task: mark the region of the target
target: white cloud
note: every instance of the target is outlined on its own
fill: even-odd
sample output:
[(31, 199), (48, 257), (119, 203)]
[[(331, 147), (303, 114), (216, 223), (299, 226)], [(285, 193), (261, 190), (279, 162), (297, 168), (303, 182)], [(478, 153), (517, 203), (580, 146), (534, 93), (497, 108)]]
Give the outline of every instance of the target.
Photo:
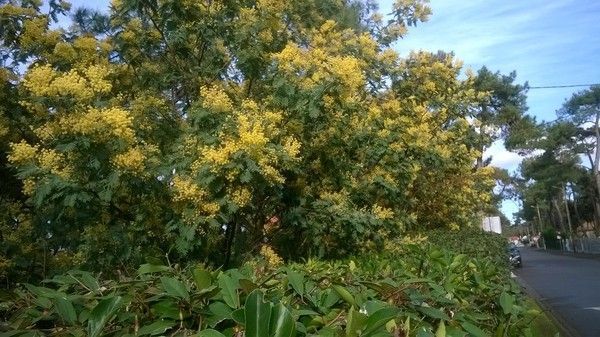
[(504, 146), (501, 141), (496, 141), (484, 153), (484, 159), (487, 158), (492, 157), (491, 165), (494, 166), (507, 169), (511, 172), (515, 171), (523, 158), (516, 153), (508, 151)]

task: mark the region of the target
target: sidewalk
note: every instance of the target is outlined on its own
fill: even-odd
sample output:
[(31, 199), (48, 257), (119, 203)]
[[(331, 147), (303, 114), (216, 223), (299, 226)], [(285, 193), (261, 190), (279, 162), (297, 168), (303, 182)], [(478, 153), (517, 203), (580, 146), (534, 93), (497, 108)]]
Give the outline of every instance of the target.
[(579, 258), (593, 259), (600, 260), (600, 254), (584, 253), (582, 253), (566, 251), (550, 249), (539, 248), (531, 247), (522, 247), (525, 248), (530, 249), (534, 251), (545, 252), (549, 253), (550, 254), (568, 256)]

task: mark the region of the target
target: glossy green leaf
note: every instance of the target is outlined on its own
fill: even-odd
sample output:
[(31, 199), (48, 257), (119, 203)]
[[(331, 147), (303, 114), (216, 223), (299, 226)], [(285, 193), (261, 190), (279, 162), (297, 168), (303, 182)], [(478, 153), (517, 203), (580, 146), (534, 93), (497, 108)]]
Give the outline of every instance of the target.
[(297, 294), (301, 296), (305, 295), (304, 294), (305, 289), (304, 284), (304, 275), (301, 274), (297, 272), (290, 270), (287, 271), (287, 276), (289, 283)]
[(348, 312), (346, 320), (346, 337), (355, 337), (359, 336), (361, 332), (365, 327), (367, 320), (367, 316), (354, 309), (354, 307), (351, 307)]
[(232, 314), (232, 310), (229, 306), (222, 302), (218, 301), (219, 302), (214, 302), (209, 305), (209, 310), (212, 315), (211, 317), (207, 318), (208, 325), (212, 327), (226, 319), (230, 319)]
[(212, 285), (212, 278), (211, 273), (203, 268), (199, 267), (196, 267), (192, 272), (194, 282), (198, 290), (201, 290), (206, 289)]
[(349, 291), (345, 288), (339, 285), (333, 285), (332, 287), (341, 298), (348, 303), (354, 306), (356, 305), (356, 303), (355, 299)]
[(438, 319), (442, 319), (448, 321), (450, 320), (450, 317), (445, 313), (441, 310), (436, 308), (430, 307), (421, 306), (417, 308), (417, 309), (424, 314), (432, 318)]
[(504, 314), (508, 314), (512, 313), (514, 304), (514, 299), (511, 295), (504, 291), (501, 295), (500, 298), (500, 304), (503, 310)]
[(202, 331), (201, 331), (195, 336), (198, 337), (226, 337), (226, 336), (219, 332), (215, 330), (211, 329), (207, 329)]
[(389, 308), (383, 308), (378, 310), (368, 317), (366, 321), (366, 326), (364, 331), (361, 336), (365, 336), (365, 337), (374, 335), (377, 331), (379, 329), (384, 326), (388, 322), (393, 319), (397, 316), (400, 310), (396, 308), (387, 307)]
[(234, 310), (231, 314), (232, 319), (241, 325), (245, 325), (246, 320), (245, 317), (245, 309), (243, 308), (239, 308), (241, 309)]
[(436, 330), (435, 337), (447, 337), (446, 333), (446, 329), (444, 320), (440, 320), (440, 322), (438, 326), (438, 329)]
[(247, 279), (240, 279), (239, 282), (239, 284), (244, 293), (248, 294), (252, 292), (254, 290), (258, 288), (258, 285)]
[(56, 310), (60, 316), (66, 323), (71, 325), (74, 324), (77, 319), (77, 317), (74, 306), (70, 301), (63, 297), (58, 297), (54, 299), (54, 302)]
[(101, 300), (92, 310), (89, 317), (88, 322), (88, 336), (93, 337), (101, 336), (100, 335), (106, 324), (115, 314), (119, 309), (123, 301), (123, 298), (119, 296), (114, 296)]
[(263, 301), (263, 293), (259, 290), (254, 290), (246, 299), (244, 308), (245, 312), (245, 337), (265, 337), (269, 335), (271, 311), (272, 304)]
[(481, 329), (478, 327), (468, 322), (462, 322), (461, 325), (469, 334), (473, 335), (473, 337), (489, 337), (489, 335)]
[(180, 281), (170, 277), (160, 277), (161, 283), (165, 292), (170, 295), (177, 298), (189, 300), (189, 293), (185, 285)]
[(296, 329), (295, 326), (295, 322), (289, 310), (281, 303), (277, 304), (279, 305), (274, 305), (272, 309), (270, 321), (270, 336), (275, 337), (294, 337)]
[(226, 304), (235, 309), (239, 308), (240, 304), (239, 300), (239, 296), (237, 290), (238, 289), (236, 283), (232, 278), (222, 272), (218, 277), (218, 283), (221, 290), (222, 297)]
[(160, 320), (152, 323), (148, 325), (144, 326), (139, 329), (138, 334), (140, 336), (150, 335), (151, 336), (161, 334), (163, 334), (169, 329), (176, 325), (176, 322), (172, 321)]

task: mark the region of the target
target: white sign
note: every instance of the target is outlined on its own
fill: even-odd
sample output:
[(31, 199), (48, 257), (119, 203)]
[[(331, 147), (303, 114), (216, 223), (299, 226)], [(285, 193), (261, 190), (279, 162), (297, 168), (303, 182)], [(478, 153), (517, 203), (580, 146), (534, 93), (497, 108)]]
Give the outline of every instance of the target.
[(482, 221), (482, 228), (484, 231), (497, 233), (500, 234), (502, 233), (500, 218), (499, 216), (495, 216), (491, 217), (484, 217)]

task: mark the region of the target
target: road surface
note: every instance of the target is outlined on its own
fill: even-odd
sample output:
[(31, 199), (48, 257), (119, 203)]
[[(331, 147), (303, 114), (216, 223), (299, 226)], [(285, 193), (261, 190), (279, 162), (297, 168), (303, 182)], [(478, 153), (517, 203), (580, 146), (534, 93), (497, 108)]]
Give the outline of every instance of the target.
[(576, 337), (600, 337), (600, 259), (580, 258), (565, 255), (553, 254), (529, 248), (520, 248), (523, 264), (523, 268), (515, 270), (517, 275), (524, 282), (525, 286), (531, 287), (544, 306), (548, 307), (560, 322)]

